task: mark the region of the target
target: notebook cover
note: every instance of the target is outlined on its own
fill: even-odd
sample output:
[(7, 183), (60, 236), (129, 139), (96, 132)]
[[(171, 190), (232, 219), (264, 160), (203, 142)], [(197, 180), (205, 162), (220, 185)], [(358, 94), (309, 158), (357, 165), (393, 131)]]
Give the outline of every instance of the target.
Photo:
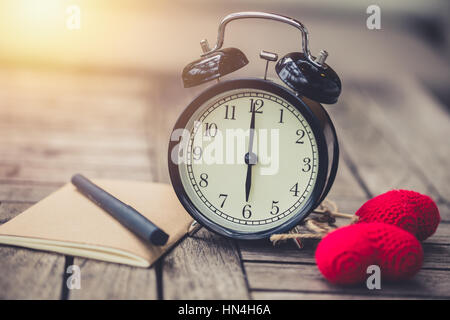
[(116, 220), (80, 193), (73, 185), (69, 183), (6, 223), (0, 226), (0, 244), (12, 245), (113, 262), (142, 267), (147, 267), (151, 265), (166, 251), (185, 235), (193, 220), (179, 202), (171, 186), (166, 184), (129, 181), (99, 180), (92, 181), (113, 195), (134, 208), (157, 225), (169, 235), (168, 243), (163, 247), (154, 246), (140, 239)]

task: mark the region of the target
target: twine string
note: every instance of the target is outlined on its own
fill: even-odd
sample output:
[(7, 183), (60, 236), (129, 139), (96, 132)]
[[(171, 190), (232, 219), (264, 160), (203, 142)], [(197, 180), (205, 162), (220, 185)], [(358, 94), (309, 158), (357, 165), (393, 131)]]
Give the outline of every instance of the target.
[[(288, 233), (280, 234), (274, 234), (270, 237), (270, 241), (275, 245), (283, 240), (294, 239), (301, 242), (302, 239), (322, 239), (325, 235), (338, 228), (335, 223), (337, 217), (341, 218), (350, 219), (350, 224), (352, 224), (358, 220), (358, 217), (352, 214), (339, 212), (337, 204), (331, 200), (326, 199), (312, 212), (319, 215), (314, 217), (309, 217), (303, 221), (303, 222)], [(303, 226), (308, 230), (304, 231), (299, 230), (299, 226)]]

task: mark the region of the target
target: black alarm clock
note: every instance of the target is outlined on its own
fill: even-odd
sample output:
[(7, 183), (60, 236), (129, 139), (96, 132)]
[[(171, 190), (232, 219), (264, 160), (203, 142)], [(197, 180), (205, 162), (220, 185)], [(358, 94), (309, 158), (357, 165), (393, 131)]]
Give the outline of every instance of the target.
[[(341, 82), (334, 70), (324, 62), (328, 54), (323, 49), (317, 58), (311, 55), (308, 46), (308, 32), (303, 24), (292, 18), (264, 12), (241, 12), (228, 15), (220, 22), (217, 43), (211, 50), (205, 39), (201, 43), (203, 53), (199, 59), (187, 65), (182, 72), (184, 87), (191, 87), (213, 80), (217, 82), (197, 96), (184, 110), (175, 124), (169, 144), (168, 164), (171, 181), (180, 202), (196, 222), (212, 231), (224, 236), (241, 239), (259, 239), (290, 230), (298, 224), (324, 200), (333, 183), (338, 167), (339, 149), (335, 130), (330, 118), (321, 103), (331, 104), (336, 102), (341, 91)], [(243, 78), (224, 81), (220, 78), (245, 66), (249, 62), (243, 52), (236, 48), (222, 48), (226, 26), (231, 20), (257, 18), (274, 20), (296, 27), (301, 31), (303, 52), (292, 52), (278, 60), (278, 54), (262, 51), (259, 56), (266, 60), (265, 78)], [(269, 61), (277, 61), (275, 69), (282, 82), (278, 84), (266, 78)]]

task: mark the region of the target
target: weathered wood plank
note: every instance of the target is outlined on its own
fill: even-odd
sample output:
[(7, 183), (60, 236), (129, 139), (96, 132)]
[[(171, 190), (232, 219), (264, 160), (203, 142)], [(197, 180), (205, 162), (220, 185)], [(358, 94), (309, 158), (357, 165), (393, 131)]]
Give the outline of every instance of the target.
[(246, 262), (244, 265), (246, 269), (250, 288), (261, 290), (267, 289), (283, 291), (296, 291), (316, 293), (335, 293), (351, 295), (395, 296), (427, 297), (428, 298), (446, 298), (450, 297), (450, 292), (449, 288), (450, 284), (449, 271), (445, 270), (423, 269), (411, 280), (399, 283), (390, 283), (381, 281), (381, 290), (370, 290), (365, 287), (365, 284), (349, 287), (336, 286), (329, 283), (324, 279), (315, 265), (303, 265), (268, 263), (260, 263)]
[(384, 134), (395, 142), (400, 152), (408, 156), (411, 163), (414, 167), (416, 174), (426, 177), (428, 183), (436, 189), (436, 193), (448, 202), (450, 198), (450, 173), (448, 169), (449, 163), (450, 145), (447, 140), (450, 135), (450, 118), (447, 110), (423, 88), (416, 78), (406, 77), (401, 79), (401, 86), (392, 86), (384, 81), (378, 83), (373, 86), (355, 85), (361, 93), (361, 98), (365, 100), (366, 108), (365, 113), (375, 125), (383, 129)]
[[(338, 170), (335, 180), (327, 198), (332, 200), (337, 203), (337, 204), (342, 211), (348, 210), (344, 212), (352, 213), (360, 207), (367, 199), (367, 195), (356, 180), (354, 176), (347, 165), (341, 155)], [(346, 206), (345, 210), (342, 206)], [(350, 210), (353, 212), (348, 212)], [(356, 205), (356, 207), (352, 206)]]
[[(59, 185), (69, 182), (73, 174), (78, 173), (82, 173), (91, 178), (99, 178), (118, 179), (131, 180), (148, 181), (152, 178), (151, 167), (145, 167), (141, 168), (117, 166), (86, 166), (82, 164), (75, 164), (71, 166), (56, 167), (44, 167), (18, 166), (14, 164), (0, 164), (0, 180), (4, 182), (19, 183), (25, 184), (26, 182), (31, 181), (35, 182), (35, 183)], [(0, 197), (2, 193), (0, 185)]]
[(187, 237), (164, 258), (163, 271), (163, 295), (164, 299), (246, 299), (249, 297), (245, 280), (236, 248), (232, 241), (216, 235), (205, 229), (201, 229), (194, 237)]
[[(10, 122), (17, 123), (16, 128), (28, 128), (32, 129), (47, 128), (56, 128), (61, 129), (66, 128), (69, 130), (81, 130), (84, 128), (93, 128), (98, 131), (115, 130), (119, 130), (124, 131), (129, 130), (135, 126), (142, 124), (142, 112), (125, 112), (122, 109), (122, 118), (118, 118), (120, 113), (116, 115), (112, 114), (91, 114), (81, 109), (75, 110), (71, 113), (67, 112), (67, 114), (59, 113), (52, 115), (49, 111), (50, 117), (42, 117), (43, 109), (40, 105), (33, 105), (30, 110), (23, 110), (22, 107), (18, 108), (22, 102), (18, 101), (14, 103), (7, 103), (12, 106), (16, 108), (3, 109), (8, 106), (0, 103), (1, 110), (9, 110), (9, 112), (0, 112), (0, 125), (4, 126), (8, 126)], [(128, 100), (128, 101), (121, 106), (130, 104)], [(125, 116), (132, 113), (133, 117)], [(60, 107), (59, 103), (56, 107)], [(20, 114), (17, 110), (21, 110)], [(86, 104), (90, 107), (93, 106)]]
[(447, 222), (441, 222), (438, 228), (433, 236), (426, 240), (425, 239), (425, 243), (434, 244), (450, 245), (450, 224)]
[(290, 240), (275, 246), (268, 240), (262, 240), (260, 241), (240, 241), (239, 244), (243, 261), (250, 262), (269, 262), (292, 263), (315, 264), (314, 254), (318, 241), (305, 241), (305, 248), (299, 250)]
[[(61, 150), (66, 153), (53, 159), (49, 151), (49, 163), (45, 164), (45, 153), (24, 152), (25, 166), (2, 165), (5, 179), (9, 175), (22, 180), (21, 184), (0, 185), (0, 198), (8, 202), (0, 204), (0, 212), (5, 204), (11, 208), (4, 211), (19, 210), (11, 201), (37, 201), (57, 186), (24, 185), (27, 180), (50, 181), (57, 182), (70, 180), (70, 169), (77, 168), (76, 161), (80, 160), (90, 176), (126, 177), (149, 180), (168, 181), (167, 170), (167, 143), (172, 126), (179, 113), (189, 100), (186, 93), (174, 96), (172, 92), (174, 85), (161, 90), (157, 99), (152, 99), (151, 106), (144, 99), (147, 95), (146, 83), (140, 82), (129, 91), (121, 89), (120, 80), (104, 91), (96, 90), (92, 91), (80, 84), (74, 92), (70, 87), (74, 78), (61, 85), (50, 85), (42, 94), (38, 93), (27, 101), (15, 99), (13, 94), (3, 100), (15, 106), (25, 106), (18, 112), (1, 113), (0, 131), (10, 132), (1, 141), (26, 148), (35, 142), (57, 152)], [(193, 238), (186, 238), (163, 259), (162, 289), (164, 298), (247, 298), (248, 294), (237, 251), (232, 241), (220, 238), (203, 229)], [(423, 192), (429, 190), (428, 177), (424, 183), (420, 176), (408, 177), (420, 163), (409, 162), (406, 169), (402, 167), (404, 159), (408, 163), (408, 153), (395, 154), (396, 145), (404, 144), (405, 134), (393, 144), (383, 133), (378, 137), (381, 116), (373, 124), (372, 119), (363, 118), (361, 126), (351, 126), (361, 118), (354, 114), (348, 119), (344, 119), (353, 110), (346, 110), (338, 121), (338, 135), (341, 129), (347, 130), (340, 140), (349, 158), (355, 162), (358, 171), (372, 193), (387, 191), (383, 187), (394, 186), (420, 187)], [(156, 275), (154, 269), (140, 269), (76, 258), (75, 263), (82, 266), (82, 291), (71, 291), (70, 298), (147, 298), (154, 299), (156, 295)], [(305, 272), (308, 280), (302, 289), (286, 283), (299, 277), (296, 268), (307, 269), (316, 266), (299, 264), (313, 261), (294, 261), (295, 255), (292, 251), (281, 261), (295, 264), (272, 264), (244, 262), (252, 286), (256, 276), (258, 285), (265, 283), (257, 278), (264, 276), (264, 266), (278, 266), (281, 274), (272, 289), (301, 291), (307, 294), (312, 291), (318, 295), (339, 294), (343, 292), (324, 287), (322, 278), (310, 269)], [(367, 196), (355, 181), (353, 174), (344, 173), (349, 168), (341, 162), (340, 174), (329, 196), (339, 204), (342, 211), (355, 211)], [(440, 268), (448, 263), (448, 246), (435, 246), (433, 243), (448, 243), (450, 237), (448, 227), (440, 228), (424, 247), (429, 249), (432, 254), (426, 257), (429, 268)], [(418, 282), (418, 286), (431, 279), (430, 285), (434, 286), (445, 270), (422, 270), (420, 274), (430, 271), (431, 276)], [(123, 104), (132, 104), (131, 115), (124, 116), (125, 121), (109, 131), (110, 124), (119, 122)], [(121, 159), (115, 153), (128, 149), (136, 152), (121, 164), (122, 170), (115, 170)], [(381, 291), (390, 296), (409, 294), (403, 285)], [(59, 90), (70, 97), (58, 100), (55, 108), (51, 107), (49, 97)], [(112, 153), (111, 157), (100, 155), (86, 155), (97, 147)], [(368, 138), (359, 143), (359, 130), (368, 126)], [(35, 121), (44, 114), (53, 115), (56, 109), (61, 113), (50, 120)], [(18, 149), (5, 156), (2, 160), (8, 161), (21, 154), (22, 150)], [(73, 119), (73, 113), (87, 111), (79, 123)], [(7, 122), (12, 119), (19, 120), (20, 125), (12, 129)], [(249, 252), (257, 256), (259, 248), (241, 252), (244, 258)], [(387, 170), (379, 167), (393, 158), (394, 162)], [(442, 294), (443, 284), (438, 283), (434, 296)], [(75, 82), (92, 81), (91, 77), (81, 76)], [(112, 88), (119, 91), (112, 97), (106, 94)], [(78, 156), (71, 157), (70, 150), (81, 150)], [(356, 295), (366, 296), (366, 292), (352, 289)], [(267, 277), (273, 280), (272, 269), (267, 268)], [(270, 252), (265, 252), (266, 259), (275, 259)], [(64, 125), (69, 127), (68, 133), (60, 132)], [(40, 132), (39, 128), (49, 126), (49, 131)], [(104, 103), (105, 99), (115, 100), (119, 103)], [(167, 106), (166, 96), (171, 96), (172, 102)], [(149, 166), (145, 164), (145, 152), (149, 157)], [(78, 110), (77, 104), (90, 105)], [(99, 140), (94, 140), (95, 132), (99, 132)], [(428, 285), (422, 294), (432, 291)], [(253, 297), (264, 292), (255, 290)], [(99, 169), (99, 165), (105, 160), (105, 166)], [(406, 181), (396, 180), (394, 174)], [(417, 294), (415, 286), (410, 293)], [(26, 82), (25, 88), (35, 81)], [(384, 149), (391, 153), (383, 156)], [(375, 149), (371, 148), (371, 142), (375, 142)], [(380, 159), (370, 159), (376, 154)], [(37, 105), (31, 102), (41, 99)], [(252, 261), (261, 261), (253, 256)], [(160, 111), (163, 104), (165, 113)], [(382, 176), (376, 177), (379, 170)], [(12, 213), (3, 219), (9, 219)], [(81, 91), (84, 98), (79, 98)]]
[[(184, 90), (181, 86), (179, 78), (171, 76), (160, 80), (158, 94), (154, 96), (151, 105), (149, 105), (146, 118), (147, 124), (147, 140), (149, 144), (149, 149), (155, 150), (151, 160), (154, 164), (155, 169), (154, 173), (158, 182), (163, 182), (167, 183), (170, 181), (169, 177), (167, 160), (168, 148), (171, 132), (175, 123), (182, 111), (188, 104), (194, 93), (188, 90)], [(197, 88), (192, 91), (196, 92)]]
[[(35, 72), (22, 75), (12, 73), (12, 78), (18, 81), (10, 81), (0, 95), (0, 141), (2, 145), (0, 169), (0, 221), (6, 221), (33, 203), (43, 198), (68, 181), (74, 172), (81, 172), (92, 178), (100, 177), (143, 180), (152, 180), (152, 164), (149, 158), (153, 151), (148, 148), (145, 133), (146, 96), (150, 93), (148, 80), (122, 77), (99, 77), (88, 74), (75, 75), (53, 74)], [(29, 250), (1, 246), (0, 251), (0, 268), (3, 272), (0, 278), (1, 298), (60, 298), (65, 264), (64, 256)], [(74, 263), (81, 266), (82, 290), (69, 291), (69, 299), (95, 299), (156, 298), (156, 277), (154, 269), (140, 269), (79, 258), (75, 258)]]
[[(8, 246), (0, 245), (0, 299), (59, 299), (61, 294), (63, 269), (65, 261), (63, 256), (59, 255), (40, 252)], [(31, 203), (0, 203), (0, 225), (13, 218), (31, 205)]]
[(10, 145), (4, 150), (0, 150), (1, 165), (11, 165), (11, 163), (23, 166), (27, 165), (35, 167), (47, 167), (62, 166), (67, 167), (75, 165), (81, 165), (89, 167), (100, 167), (104, 165), (109, 166), (143, 168), (148, 168), (149, 164), (148, 159), (148, 150), (126, 150), (122, 151), (118, 150), (102, 150), (96, 149), (86, 150), (66, 149), (68, 148), (61, 149), (31, 146), (26, 146)]
[[(19, 130), (34, 129), (34, 131), (42, 131), (58, 129), (67, 131), (88, 130), (94, 130), (101, 134), (102, 130), (111, 133), (119, 130), (123, 132), (136, 131), (137, 126), (143, 128), (143, 124), (146, 102), (145, 98), (153, 89), (148, 80), (140, 79), (132, 81), (126, 77), (116, 77), (112, 75), (109, 81), (102, 77), (103, 82), (92, 81), (99, 78), (92, 74), (84, 75), (71, 75), (63, 76), (55, 73), (49, 76), (44, 72), (31, 72), (17, 81), (6, 84), (0, 96), (0, 127), (7, 127), (15, 126)], [(45, 83), (41, 81), (51, 81), (55, 82)], [(112, 87), (107, 85), (114, 81)]]
[(7, 246), (0, 246), (0, 268), (1, 272), (0, 277), (0, 299), (60, 299), (61, 292), (65, 261), (64, 256)]
[[(359, 89), (349, 88), (338, 106), (329, 109), (332, 117), (336, 124), (344, 156), (347, 162), (352, 162), (369, 191), (374, 195), (382, 193), (394, 188), (412, 189), (429, 195), (437, 201), (439, 208), (444, 219), (449, 219), (450, 211), (446, 205), (440, 201), (441, 197), (436, 188), (431, 184), (431, 180), (422, 174), (422, 170), (411, 160), (412, 154), (404, 152), (404, 148), (395, 137), (395, 132), (390, 132), (388, 128), (389, 119), (380, 120), (375, 116), (375, 112), (382, 113), (380, 109), (366, 107), (367, 99)], [(360, 106), (365, 106), (365, 111), (361, 112)]]
[(11, 146), (15, 146), (26, 150), (35, 148), (44, 150), (72, 150), (75, 152), (79, 150), (87, 152), (92, 151), (96, 149), (111, 152), (115, 150), (118, 152), (136, 151), (135, 150), (143, 151), (147, 150), (147, 143), (143, 135), (144, 131), (131, 133), (127, 132), (110, 130), (109, 131), (81, 130), (70, 131), (61, 129), (45, 129), (31, 128), (27, 127), (21, 128), (0, 128), (1, 133), (0, 138), (0, 143), (6, 147)]
[(22, 202), (16, 203), (0, 202), (0, 225), (8, 221), (24, 211), (25, 210), (29, 208), (33, 203), (20, 203)]
[(4, 89), (0, 94), (0, 98), (8, 97), (12, 98), (21, 97), (16, 92), (29, 92), (35, 94), (37, 98), (41, 97), (45, 97), (55, 92), (59, 92), (63, 95), (76, 96), (77, 98), (89, 96), (100, 96), (106, 99), (115, 95), (122, 96), (129, 95), (134, 96), (146, 94), (151, 88), (148, 84), (148, 77), (140, 77), (135, 74), (129, 75), (122, 73), (100, 73), (72, 69), (65, 73), (63, 69), (21, 68), (16, 66), (11, 68), (3, 68), (0, 77), (0, 84)]
[(356, 101), (350, 99), (355, 96), (359, 96), (358, 92), (350, 91), (342, 98), (341, 102), (335, 109), (331, 109), (332, 117), (336, 124), (344, 157), (353, 160), (359, 173), (370, 190), (373, 195), (385, 192), (393, 188), (411, 188), (423, 192), (427, 190), (427, 187), (422, 179), (413, 174), (413, 168), (408, 164), (408, 160), (400, 153), (395, 145), (392, 145), (392, 141), (384, 136), (382, 128), (378, 128), (369, 120), (364, 112), (357, 108), (360, 104)]
[(424, 257), (424, 262), (422, 268), (427, 269), (435, 268), (438, 269), (445, 269), (449, 270), (449, 277), (450, 275), (450, 245), (441, 245), (430, 243), (423, 243)]
[[(315, 251), (319, 241), (311, 241), (305, 241), (305, 247), (301, 250), (298, 249), (290, 242), (276, 246), (274, 246), (267, 241), (255, 242), (239, 242), (240, 246), (242, 258), (244, 261), (253, 262), (272, 262), (298, 264), (315, 264)], [(422, 268), (448, 269), (450, 274), (450, 246), (446, 245), (441, 245), (429, 243), (423, 243), (424, 257), (424, 262)]]
[(392, 300), (402, 300), (433, 299), (428, 297), (420, 297), (396, 296), (378, 295), (370, 294), (366, 295), (358, 294), (344, 294), (340, 292), (334, 293), (333, 292), (327, 293), (303, 292), (272, 291), (262, 291), (256, 290), (251, 292), (252, 299), (263, 300), (383, 300), (387, 299)]
[(149, 80), (123, 76), (104, 76), (92, 74), (69, 74), (50, 72), (25, 72), (18, 70), (10, 71), (9, 78), (15, 80), (5, 83), (6, 90), (0, 94), (0, 104), (5, 105), (0, 112), (0, 143), (4, 146), (0, 155), (0, 181), (31, 181), (49, 183), (63, 183), (68, 181), (73, 173), (82, 172), (91, 177), (101, 177), (144, 180), (150, 180), (152, 167), (147, 157), (154, 151), (148, 149), (145, 133), (146, 96), (153, 90)]
[(111, 263), (97, 261), (80, 258), (74, 258), (74, 264), (80, 267), (81, 273), (81, 289), (77, 290), (71, 290), (69, 293), (69, 299), (149, 299), (157, 299), (157, 284), (155, 268), (144, 269)]
[(0, 183), (0, 202), (25, 202), (29, 203), (32, 202), (36, 202), (42, 199), (50, 194), (58, 188), (58, 185), (42, 185), (30, 183), (19, 184), (21, 183), (13, 184), (6, 184)]

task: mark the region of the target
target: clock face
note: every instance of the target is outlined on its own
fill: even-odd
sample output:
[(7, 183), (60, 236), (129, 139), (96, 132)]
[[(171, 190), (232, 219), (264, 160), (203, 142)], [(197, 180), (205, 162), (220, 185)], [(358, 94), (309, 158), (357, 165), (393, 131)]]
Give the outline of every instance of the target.
[(210, 225), (217, 226), (216, 230), (228, 230), (223, 234), (260, 234), (269, 232), (289, 223), (307, 210), (318, 199), (311, 199), (318, 180), (319, 166), (319, 149), (313, 128), (297, 107), (279, 95), (270, 91), (253, 88), (240, 88), (221, 92), (197, 105), (185, 120), (184, 131), (177, 148), (171, 154), (172, 161), (178, 162), (176, 167), (185, 199), (189, 204), (188, 212), (195, 211), (194, 218), (199, 218)]

